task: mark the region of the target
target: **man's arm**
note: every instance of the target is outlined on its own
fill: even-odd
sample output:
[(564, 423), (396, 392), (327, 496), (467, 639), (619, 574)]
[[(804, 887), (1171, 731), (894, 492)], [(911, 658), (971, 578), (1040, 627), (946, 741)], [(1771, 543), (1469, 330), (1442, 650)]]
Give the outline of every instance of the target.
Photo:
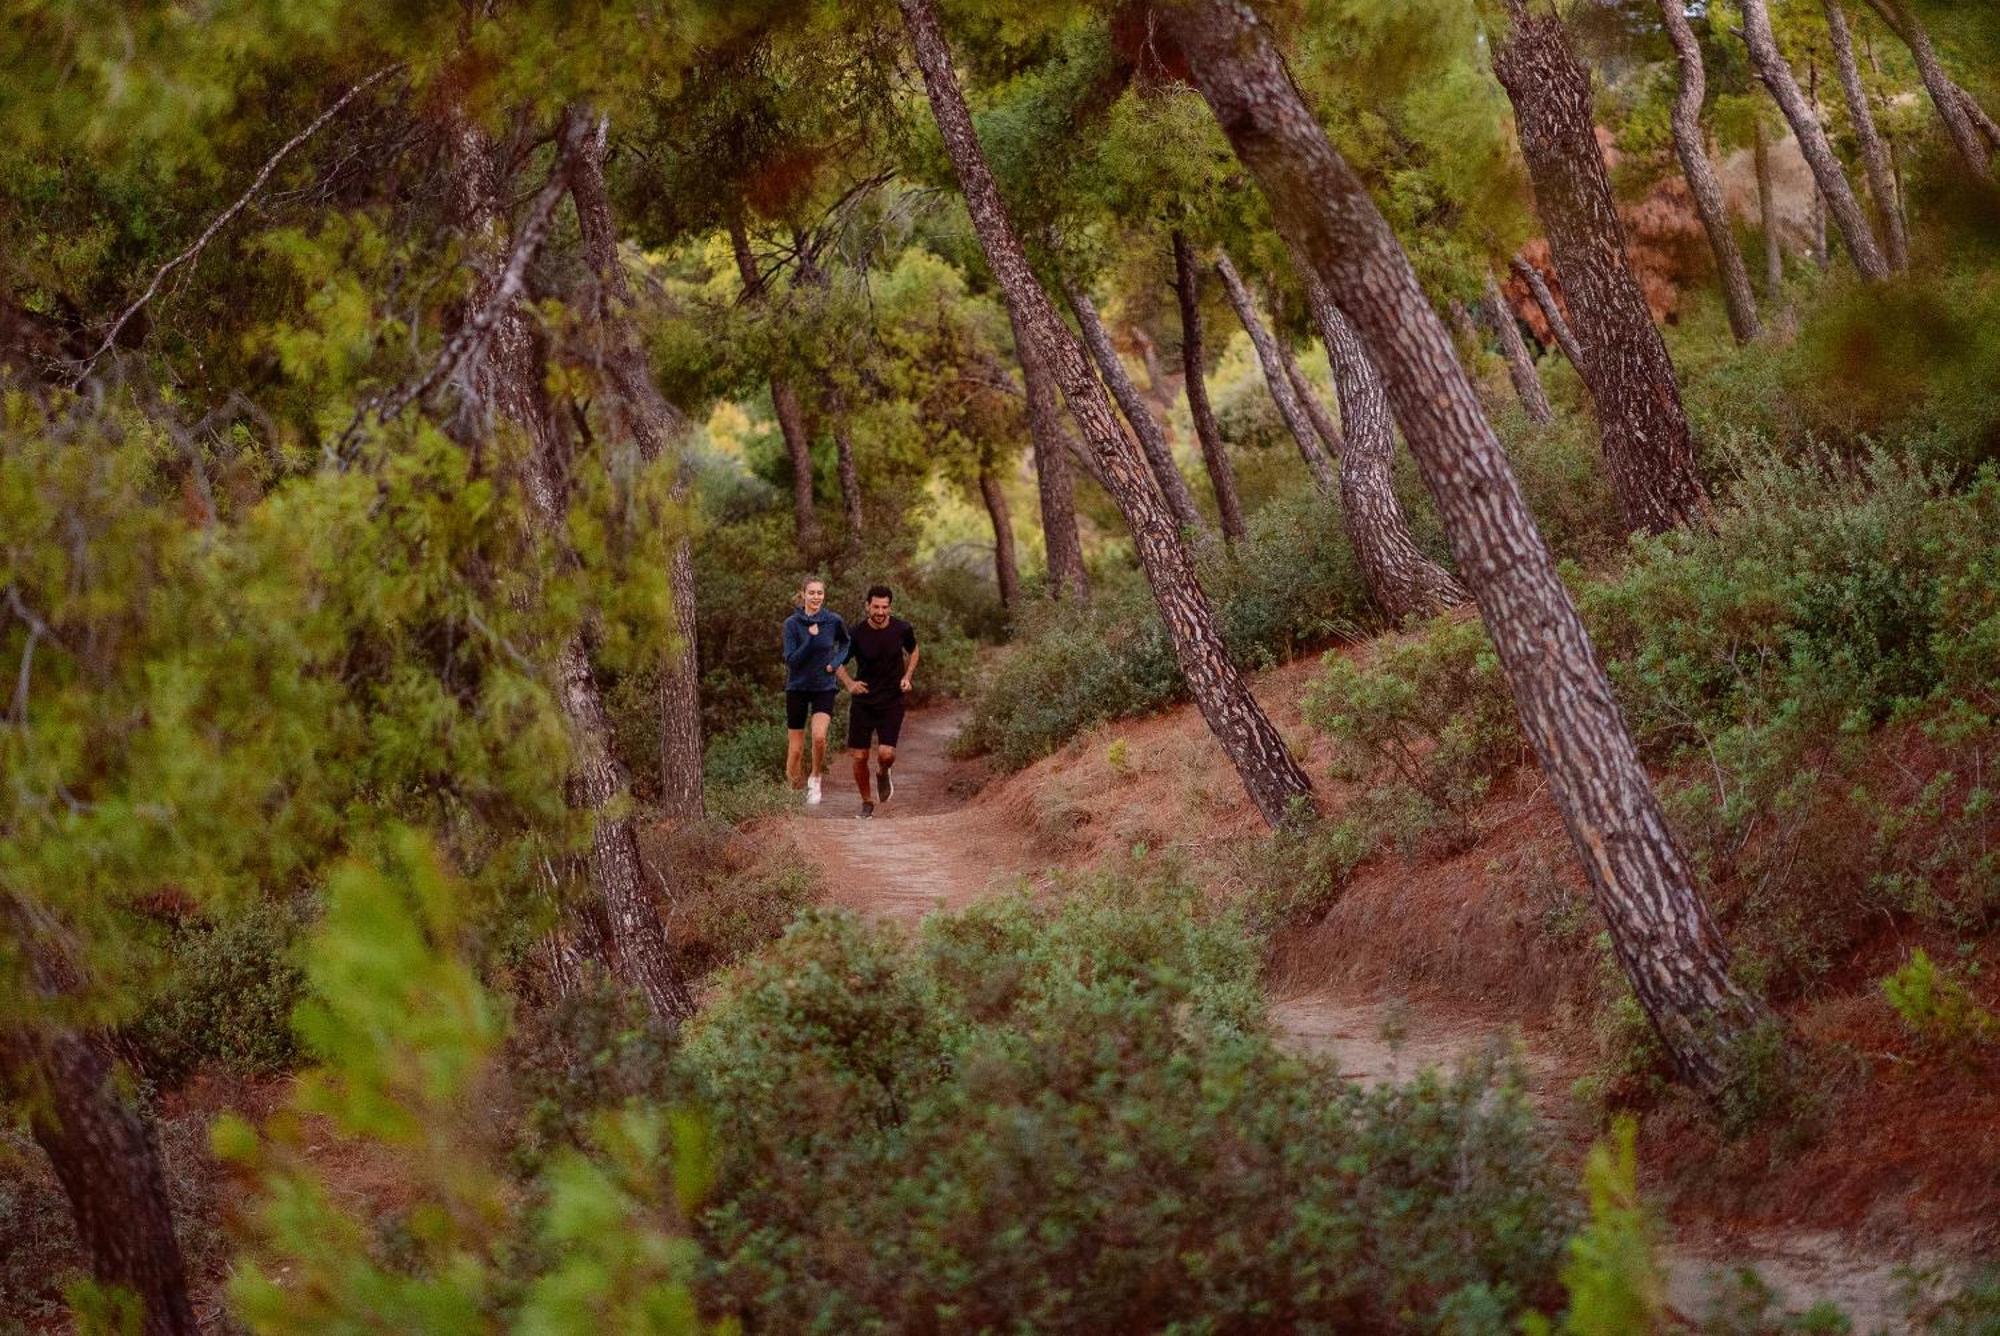
[(920, 649), (916, 642), (913, 630), (906, 630), (904, 643), (907, 657), (900, 685), (903, 691), (910, 691), (913, 678), (920, 659)]

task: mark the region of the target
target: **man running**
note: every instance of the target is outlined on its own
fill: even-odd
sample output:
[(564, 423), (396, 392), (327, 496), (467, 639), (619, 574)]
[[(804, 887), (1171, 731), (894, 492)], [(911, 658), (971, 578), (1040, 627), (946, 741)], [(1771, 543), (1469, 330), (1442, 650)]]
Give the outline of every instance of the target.
[(893, 592), (887, 586), (878, 584), (867, 590), (866, 618), (852, 630), (852, 648), (847, 660), (859, 666), (859, 678), (851, 677), (844, 662), (836, 675), (851, 694), (848, 740), (856, 783), (862, 801), (859, 817), (873, 817), (875, 804), (870, 785), (869, 751), (871, 735), (876, 743), (877, 779), (880, 800), (887, 803), (893, 795), (892, 769), (908, 691), (920, 657), (912, 625), (892, 615)]
[[(808, 805), (822, 801), (822, 782), (831, 712), (838, 693), (839, 670), (850, 654), (849, 631), (842, 618), (824, 607), (827, 587), (822, 579), (807, 578), (798, 591), (799, 607), (787, 618), (783, 630), (783, 657), (789, 671), (786, 686), (787, 776), (793, 790), (804, 788)], [(809, 772), (802, 775), (806, 733), (810, 724), (812, 746)]]

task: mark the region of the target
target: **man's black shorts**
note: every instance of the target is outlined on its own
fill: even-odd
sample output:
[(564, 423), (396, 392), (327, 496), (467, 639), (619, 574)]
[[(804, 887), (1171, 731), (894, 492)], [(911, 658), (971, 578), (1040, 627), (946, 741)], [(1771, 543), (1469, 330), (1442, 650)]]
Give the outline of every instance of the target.
[(814, 691), (789, 691), (785, 692), (787, 728), (791, 730), (805, 730), (809, 714), (831, 714), (838, 694), (838, 690)]
[(901, 692), (883, 694), (878, 698), (873, 692), (851, 696), (848, 732), (849, 749), (864, 750), (870, 745), (871, 732), (882, 746), (895, 747), (905, 712), (905, 699)]

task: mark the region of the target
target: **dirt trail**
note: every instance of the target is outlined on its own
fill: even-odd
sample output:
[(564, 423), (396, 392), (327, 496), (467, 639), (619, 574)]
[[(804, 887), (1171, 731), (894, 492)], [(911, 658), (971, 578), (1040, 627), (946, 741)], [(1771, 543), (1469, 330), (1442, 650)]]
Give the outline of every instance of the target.
[[(932, 910), (959, 908), (999, 889), (1046, 874), (1067, 853), (1021, 823), (1019, 794), (993, 793), (997, 801), (973, 801), (984, 777), (979, 767), (951, 760), (947, 750), (963, 715), (956, 708), (912, 710), (899, 745), (894, 799), (862, 821), (847, 752), (835, 747), (829, 760), (824, 803), (796, 812), (792, 831), (828, 868), (829, 900), (863, 914), (913, 926)], [(1337, 1059), (1343, 1076), (1366, 1084), (1407, 1079), (1427, 1067), (1452, 1067), (1496, 1049), (1511, 1050), (1527, 1072), (1529, 1096), (1564, 1136), (1577, 1140), (1568, 1090), (1583, 1068), (1579, 1057), (1540, 1047), (1503, 1019), (1459, 1010), (1441, 1000), (1297, 977), (1276, 983), (1270, 1015), (1282, 1043)], [(1802, 1230), (1757, 1230), (1724, 1235), (1683, 1228), (1663, 1249), (1670, 1301), (1677, 1311), (1696, 1319), (1708, 1311), (1717, 1281), (1739, 1266), (1754, 1266), (1785, 1308), (1795, 1313), (1824, 1298), (1841, 1305), (1861, 1333), (1899, 1330), (1897, 1263), (1835, 1234)]]

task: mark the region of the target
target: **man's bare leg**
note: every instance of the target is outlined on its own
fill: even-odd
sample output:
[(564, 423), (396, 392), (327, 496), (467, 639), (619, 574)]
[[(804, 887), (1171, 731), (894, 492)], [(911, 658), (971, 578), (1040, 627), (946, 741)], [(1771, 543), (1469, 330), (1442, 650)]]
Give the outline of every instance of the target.
[(871, 803), (873, 799), (870, 774), (868, 749), (864, 748), (851, 749), (852, 771), (861, 800), (865, 804)]
[[(879, 745), (876, 754), (880, 780), (879, 787), (883, 801), (887, 801), (893, 792), (893, 784), (890, 772), (894, 762), (896, 753), (894, 747), (889, 745)], [(863, 759), (857, 763), (857, 768), (862, 770), (866, 769), (865, 753)]]

